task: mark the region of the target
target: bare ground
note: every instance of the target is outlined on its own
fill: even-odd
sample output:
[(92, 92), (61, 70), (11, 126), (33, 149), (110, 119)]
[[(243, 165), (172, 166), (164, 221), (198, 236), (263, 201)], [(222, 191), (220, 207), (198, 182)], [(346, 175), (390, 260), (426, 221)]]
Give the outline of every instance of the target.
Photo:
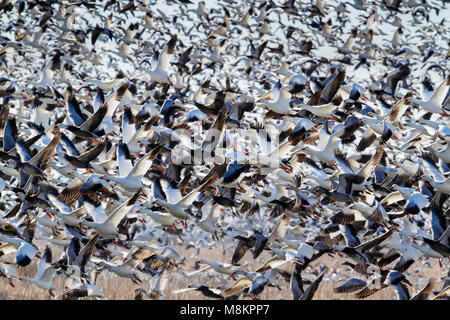
[[(352, 294), (336, 294), (331, 290), (351, 277), (363, 278), (348, 267), (341, 264), (346, 260), (337, 256), (333, 257), (325, 255), (316, 261), (312, 262), (302, 275), (306, 279), (315, 280), (321, 266), (328, 266), (326, 274), (313, 299), (353, 299)], [(187, 278), (183, 273), (175, 271), (172, 275), (164, 292), (166, 299), (206, 299), (199, 291), (190, 291), (177, 294), (172, 293), (173, 290), (184, 288), (191, 283), (198, 283), (214, 288), (223, 284), (232, 285), (234, 281), (230, 277), (221, 275), (213, 271), (205, 271)], [(427, 261), (418, 261), (408, 269), (405, 275), (415, 287), (410, 290), (411, 296), (421, 289), (427, 282), (429, 278), (440, 279), (446, 275), (448, 269), (448, 265), (441, 268), (435, 258)], [(113, 274), (104, 271), (99, 277), (97, 284), (108, 299), (134, 299), (134, 290), (140, 286), (135, 284), (129, 279), (120, 278)], [(26, 281), (13, 280), (14, 288), (10, 286), (8, 280), (0, 277), (0, 299), (21, 299), (32, 300), (53, 299), (48, 292), (41, 289)], [(173, 245), (178, 253), (187, 257), (185, 264), (179, 267), (185, 272), (193, 271), (195, 261), (201, 258), (213, 261), (230, 262), (233, 249), (223, 254), (223, 249), (220, 245), (200, 249), (198, 253), (195, 248), (186, 249), (182, 246)], [(289, 282), (281, 280), (281, 289), (266, 287), (261, 295), (262, 299), (292, 299), (289, 287)], [(271, 255), (265, 251), (255, 262), (248, 251), (241, 261), (242, 269), (252, 271), (269, 259)], [(383, 299), (390, 299), (395, 296), (393, 288), (389, 287), (378, 292), (367, 299), (376, 300)], [(18, 270), (18, 275), (34, 276), (36, 268), (34, 261), (31, 265)], [(53, 283), (59, 290), (56, 295), (56, 299), (61, 299), (65, 280), (56, 276)], [(294, 267), (290, 264), (285, 264), (283, 269), (291, 272)], [(144, 289), (149, 290), (148, 280), (141, 284)], [(59, 257), (60, 251), (54, 250), (54, 260)], [(243, 266), (246, 261), (252, 262), (249, 266)], [(437, 288), (441, 289), (442, 283), (438, 282)]]

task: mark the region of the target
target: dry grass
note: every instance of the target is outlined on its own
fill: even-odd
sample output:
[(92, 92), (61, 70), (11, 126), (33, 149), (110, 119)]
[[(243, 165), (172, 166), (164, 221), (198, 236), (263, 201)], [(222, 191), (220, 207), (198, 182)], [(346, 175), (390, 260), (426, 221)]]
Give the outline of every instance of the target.
[[(314, 280), (319, 269), (321, 265), (326, 265), (328, 269), (326, 275), (313, 299), (352, 299), (352, 294), (344, 294), (338, 295), (333, 293), (332, 289), (350, 277), (362, 277), (346, 267), (341, 265), (344, 260), (338, 257), (334, 258), (324, 256), (313, 262), (303, 275), (307, 279)], [(172, 294), (172, 290), (184, 288), (191, 283), (197, 283), (206, 285), (210, 287), (216, 287), (222, 284), (230, 285), (234, 282), (231, 278), (222, 276), (212, 271), (199, 273), (187, 279), (181, 272), (174, 271), (170, 279), (165, 293), (166, 299), (206, 299), (201, 293), (196, 291), (190, 291), (179, 294)], [(104, 271), (100, 276), (97, 283), (108, 299), (120, 300), (120, 299), (134, 299), (134, 290), (139, 287), (130, 280), (121, 278)], [(0, 299), (18, 299), (35, 300), (53, 299), (48, 292), (41, 289), (28, 282), (13, 280), (15, 288), (11, 287), (6, 279), (0, 278)], [(187, 249), (181, 246), (173, 245), (177, 252), (187, 257), (186, 264), (180, 267), (186, 272), (192, 271), (195, 261), (201, 258), (215, 261), (227, 262), (231, 261), (232, 250), (227, 250), (226, 254), (219, 245), (201, 249), (199, 253), (193, 248)], [(412, 295), (423, 287), (431, 276), (440, 280), (447, 272), (447, 268), (440, 268), (437, 262), (429, 260), (429, 264), (421, 261), (415, 263), (405, 274), (414, 285), (414, 290), (410, 291)], [(262, 294), (262, 299), (291, 299), (291, 295), (288, 282), (282, 281), (281, 291), (276, 288), (266, 287)], [(254, 270), (271, 256), (268, 252), (263, 252), (257, 262), (248, 253), (243, 257), (242, 264), (246, 261), (251, 261), (252, 265), (241, 268), (248, 271)], [(367, 299), (391, 299), (395, 294), (393, 288), (387, 288), (375, 294)], [(34, 276), (36, 265), (32, 264), (18, 271), (18, 275)], [(61, 299), (64, 286), (64, 279), (58, 277), (54, 278), (54, 285), (61, 290), (56, 295), (56, 299)], [(292, 265), (287, 264), (283, 267), (288, 271), (292, 271)], [(149, 282), (143, 282), (142, 287), (148, 290)], [(55, 248), (55, 257), (60, 256)], [(341, 270), (338, 275), (333, 271)]]

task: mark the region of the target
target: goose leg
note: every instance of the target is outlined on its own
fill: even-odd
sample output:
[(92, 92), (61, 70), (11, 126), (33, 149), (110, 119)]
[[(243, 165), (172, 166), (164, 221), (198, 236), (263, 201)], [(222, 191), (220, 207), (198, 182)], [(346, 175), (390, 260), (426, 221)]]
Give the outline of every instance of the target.
[(55, 296), (52, 291), (52, 288), (51, 290), (50, 288), (49, 293), (54, 299), (55, 297)]
[(172, 231), (176, 232), (178, 235), (181, 241), (184, 243), (184, 241), (181, 236), (181, 231), (174, 225), (176, 224), (173, 224)]

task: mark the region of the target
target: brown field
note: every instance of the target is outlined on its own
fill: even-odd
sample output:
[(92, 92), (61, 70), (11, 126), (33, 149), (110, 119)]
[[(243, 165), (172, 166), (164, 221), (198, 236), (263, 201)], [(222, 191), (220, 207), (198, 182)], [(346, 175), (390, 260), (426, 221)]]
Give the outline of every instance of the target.
[[(338, 257), (323, 256), (319, 259), (311, 263), (309, 268), (302, 274), (304, 279), (314, 280), (317, 276), (311, 273), (316, 269), (317, 273), (321, 265), (325, 265), (329, 268), (313, 299), (352, 299), (352, 294), (333, 294), (332, 289), (351, 277), (361, 278), (362, 276), (357, 274), (345, 266), (340, 265), (346, 260)], [(222, 276), (212, 271), (197, 274), (188, 279), (179, 272), (174, 271), (164, 293), (167, 299), (206, 299), (201, 293), (196, 291), (190, 291), (173, 295), (172, 290), (184, 288), (191, 283), (197, 283), (206, 285), (210, 287), (216, 287), (222, 284), (230, 285), (234, 282), (231, 278)], [(104, 271), (99, 277), (97, 285), (104, 293), (108, 299), (118, 300), (123, 299), (134, 299), (134, 290), (140, 286), (128, 279), (119, 278), (113, 274)], [(448, 265), (442, 268), (438, 266), (437, 259), (425, 261), (418, 261), (404, 274), (414, 284), (414, 289), (410, 289), (411, 296), (423, 287), (431, 276), (436, 279), (444, 277), (447, 272)], [(41, 289), (28, 282), (13, 280), (15, 288), (11, 287), (6, 279), (0, 277), (0, 299), (24, 299), (28, 300), (35, 299), (53, 299), (48, 292)], [(199, 255), (193, 247), (187, 250), (181, 246), (173, 245), (179, 254), (187, 257), (186, 264), (181, 266), (182, 270), (186, 272), (193, 271), (194, 262), (201, 258), (213, 261), (230, 262), (233, 249), (222, 255), (222, 248), (218, 245), (214, 247), (200, 249)], [(288, 282), (282, 280), (282, 291), (276, 288), (266, 287), (261, 295), (262, 299), (292, 299)], [(254, 270), (271, 256), (268, 252), (263, 252), (258, 261), (254, 261), (248, 252), (242, 260), (242, 266), (246, 260), (254, 263), (250, 266), (241, 268), (249, 271)], [(368, 298), (372, 300), (389, 299), (395, 296), (393, 288), (389, 287)], [(23, 269), (18, 271), (18, 275), (34, 276), (36, 267), (34, 262)], [(53, 282), (60, 291), (56, 293), (56, 299), (61, 299), (65, 280), (56, 276)], [(292, 265), (287, 264), (283, 267), (290, 272), (294, 269)], [(140, 285), (148, 291), (149, 284), (145, 281)], [(54, 253), (54, 260), (61, 254), (55, 248)], [(333, 270), (341, 270), (337, 276)], [(438, 282), (439, 290), (442, 284)], [(12, 259), (8, 256), (5, 261)]]

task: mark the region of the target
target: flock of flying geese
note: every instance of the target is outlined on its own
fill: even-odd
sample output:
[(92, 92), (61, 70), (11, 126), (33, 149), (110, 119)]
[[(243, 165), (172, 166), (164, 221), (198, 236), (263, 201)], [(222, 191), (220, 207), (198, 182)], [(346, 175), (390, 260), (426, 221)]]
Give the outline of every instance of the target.
[[(286, 298), (310, 300), (331, 273), (349, 269), (355, 276), (335, 284), (331, 298), (351, 293), (351, 297), (365, 298), (392, 286), (398, 299), (447, 299), (450, 295), (450, 229), (449, 225), (450, 165), (450, 95), (448, 7), (438, 1), (246, 1), (227, 0), (210, 2), (173, 1), (48, 1), (4, 0), (0, 2), (0, 135), (0, 274), (13, 288), (18, 281), (26, 281), (63, 299), (107, 298), (97, 283), (98, 275), (109, 273), (136, 283), (135, 299), (158, 299), (194, 289), (213, 299), (258, 299), (267, 285), (282, 290), (283, 281), (290, 283)], [(207, 248), (218, 245), (232, 253), (231, 261), (197, 260), (193, 271), (185, 266), (190, 258), (183, 255), (183, 247)], [(410, 266), (416, 263), (441, 269), (441, 276), (416, 283)], [(186, 288), (176, 288), (171, 284), (178, 273), (191, 284)], [(189, 278), (207, 270), (210, 275), (199, 284)], [(21, 276), (34, 262), (38, 265), (34, 277)], [(65, 279), (63, 292), (54, 285), (55, 277)], [(222, 285), (214, 288), (209, 281), (220, 278)], [(322, 261), (325, 266), (316, 270), (310, 263)], [(339, 267), (326, 266), (330, 255)], [(261, 264), (259, 257), (264, 251), (270, 258)]]

